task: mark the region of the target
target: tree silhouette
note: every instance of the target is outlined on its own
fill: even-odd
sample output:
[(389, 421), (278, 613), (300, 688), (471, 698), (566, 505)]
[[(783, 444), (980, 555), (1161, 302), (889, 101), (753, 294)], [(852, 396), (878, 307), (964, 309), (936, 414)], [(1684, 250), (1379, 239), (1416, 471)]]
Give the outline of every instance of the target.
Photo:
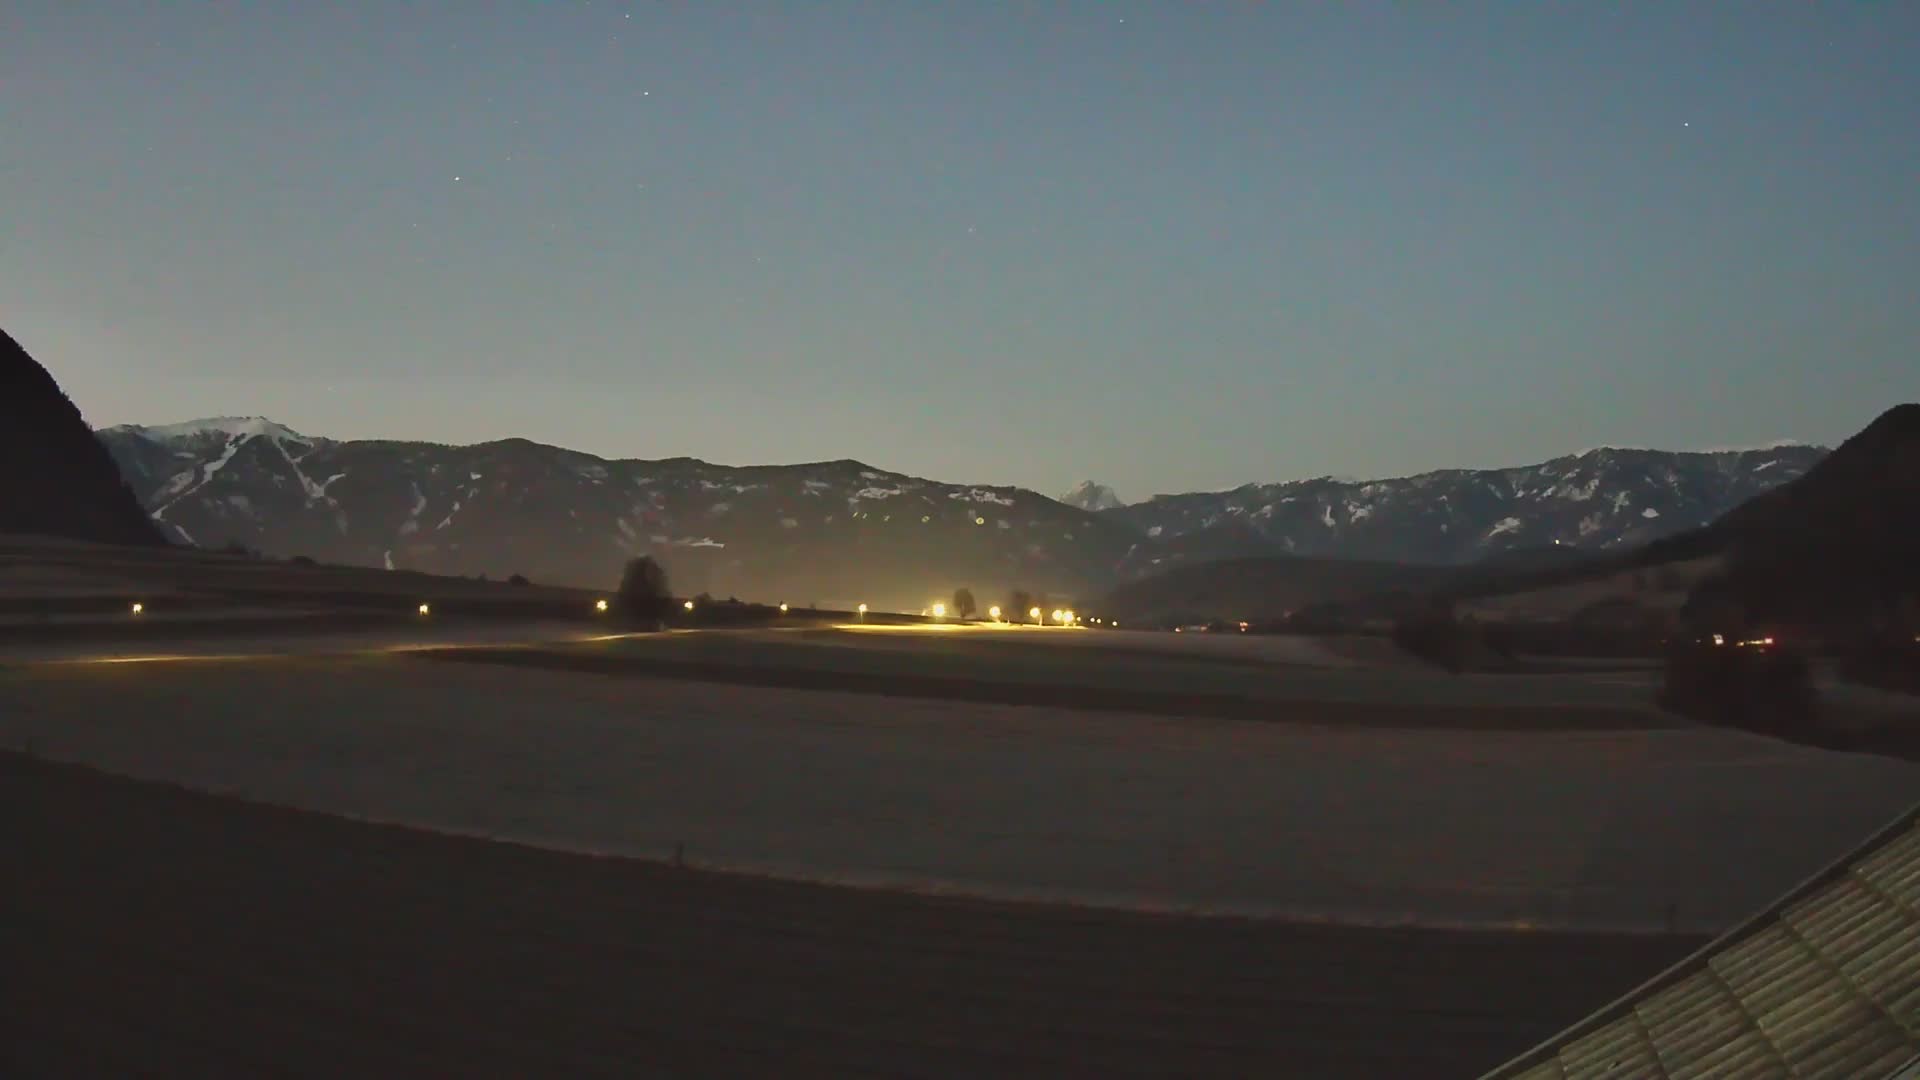
[(663, 619), (671, 608), (672, 598), (666, 573), (657, 561), (647, 555), (630, 559), (626, 564), (617, 595), (619, 609), (623, 615), (632, 619), (657, 621)]
[(962, 587), (957, 589), (953, 595), (952, 605), (954, 613), (961, 619), (971, 619), (977, 611), (977, 604), (974, 596), (969, 588)]
[(1028, 611), (1033, 607), (1033, 599), (1031, 594), (1025, 590), (1017, 589), (1010, 593), (1003, 616), (1010, 622), (1018, 622), (1028, 618)]

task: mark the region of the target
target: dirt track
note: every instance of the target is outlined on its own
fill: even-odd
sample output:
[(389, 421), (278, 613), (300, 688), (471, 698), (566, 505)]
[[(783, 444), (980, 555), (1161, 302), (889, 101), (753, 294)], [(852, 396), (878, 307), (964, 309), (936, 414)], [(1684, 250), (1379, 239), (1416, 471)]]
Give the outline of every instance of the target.
[(0, 1072), (10, 1076), (169, 1075), (589, 1075), (700, 1074), (1465, 1076), (1493, 1065), (1622, 991), (1698, 944), (1695, 939), (1321, 929), (841, 891), (450, 838), (219, 799), (0, 754), (0, 819), (7, 823), (0, 892)]

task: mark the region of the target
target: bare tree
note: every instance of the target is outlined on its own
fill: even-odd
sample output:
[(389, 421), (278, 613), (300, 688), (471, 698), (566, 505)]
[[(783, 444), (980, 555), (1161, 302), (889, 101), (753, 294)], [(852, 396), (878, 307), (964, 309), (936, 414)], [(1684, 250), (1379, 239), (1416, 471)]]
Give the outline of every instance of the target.
[(1004, 615), (1009, 622), (1016, 622), (1028, 618), (1028, 613), (1033, 605), (1033, 597), (1028, 591), (1017, 589), (1010, 593)]
[(972, 619), (978, 610), (976, 600), (970, 589), (962, 586), (953, 593), (952, 607), (955, 613), (960, 619)]
[(631, 619), (657, 622), (665, 618), (671, 607), (672, 598), (666, 573), (657, 561), (647, 555), (630, 559), (626, 564), (616, 599), (621, 613)]

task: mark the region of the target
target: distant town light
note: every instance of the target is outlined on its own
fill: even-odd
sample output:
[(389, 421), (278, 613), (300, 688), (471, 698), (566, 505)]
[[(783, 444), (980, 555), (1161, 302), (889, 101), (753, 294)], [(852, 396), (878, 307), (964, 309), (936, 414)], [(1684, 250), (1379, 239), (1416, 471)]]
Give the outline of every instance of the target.
[(779, 606), (779, 611), (786, 614), (789, 610), (789, 605), (783, 601)]
[(869, 609), (867, 603), (861, 603), (857, 605), (857, 612), (862, 615), (867, 613)]
[(974, 523), (978, 526), (984, 526), (987, 520), (983, 517), (975, 517)]
[(1725, 644), (1725, 639), (1723, 635), (1719, 634), (1712, 634), (1712, 643), (1717, 646), (1721, 646)]
[(136, 615), (141, 615), (144, 611), (144, 605), (140, 602), (133, 602), (130, 607), (131, 614)]
[(930, 609), (934, 618), (943, 618), (946, 613), (946, 606), (942, 603), (935, 602)]
[(684, 602), (683, 606), (685, 610), (690, 612), (695, 609), (695, 602), (690, 599)]
[(599, 612), (606, 612), (609, 608), (609, 602), (605, 599), (600, 599), (595, 602), (595, 609)]
[(422, 616), (428, 616), (431, 612), (430, 605), (424, 602), (418, 605), (418, 614)]

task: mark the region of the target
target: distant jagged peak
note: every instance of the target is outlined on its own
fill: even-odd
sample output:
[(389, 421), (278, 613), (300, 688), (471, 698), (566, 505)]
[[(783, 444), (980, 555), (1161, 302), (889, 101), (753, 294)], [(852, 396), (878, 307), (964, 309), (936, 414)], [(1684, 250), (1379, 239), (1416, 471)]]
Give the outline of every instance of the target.
[(211, 435), (221, 435), (229, 439), (269, 436), (284, 440), (306, 443), (314, 441), (290, 428), (260, 416), (241, 417), (233, 416), (221, 416), (161, 425), (121, 425), (113, 430), (127, 431), (140, 434), (157, 441), (167, 442), (205, 437)]
[(1086, 480), (1077, 485), (1059, 499), (1061, 503), (1091, 512), (1125, 507), (1126, 503), (1120, 498), (1112, 487), (1092, 480)]

